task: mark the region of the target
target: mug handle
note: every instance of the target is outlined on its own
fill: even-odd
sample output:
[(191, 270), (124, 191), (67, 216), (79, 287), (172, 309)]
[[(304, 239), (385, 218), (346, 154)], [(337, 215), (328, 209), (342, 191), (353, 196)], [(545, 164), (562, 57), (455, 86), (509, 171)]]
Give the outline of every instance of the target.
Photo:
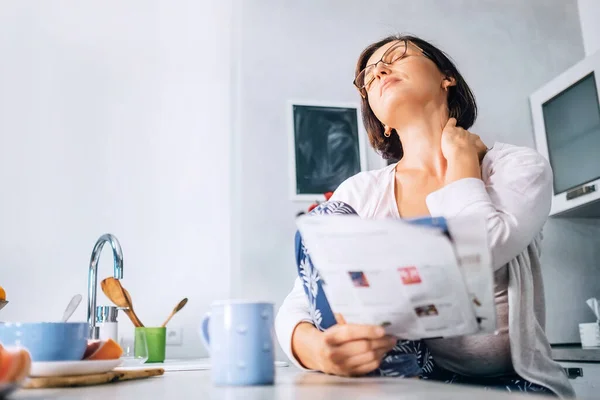
[(201, 322), (200, 331), (200, 337), (203, 343), (209, 354), (210, 354), (210, 343), (209, 328), (210, 312), (207, 312), (204, 316)]

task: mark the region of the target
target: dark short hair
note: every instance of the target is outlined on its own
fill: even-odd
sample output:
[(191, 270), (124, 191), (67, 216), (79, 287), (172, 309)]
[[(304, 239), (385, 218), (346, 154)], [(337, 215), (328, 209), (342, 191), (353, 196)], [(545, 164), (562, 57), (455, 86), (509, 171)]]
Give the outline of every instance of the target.
[[(441, 72), (456, 80), (456, 86), (449, 87), (448, 101), (449, 116), (457, 119), (457, 126), (467, 129), (471, 127), (477, 118), (477, 107), (474, 95), (455, 65), (445, 53), (425, 40), (409, 35), (391, 35), (365, 48), (359, 57), (356, 66), (355, 77), (364, 69), (368, 60), (378, 48), (392, 41), (406, 40), (416, 45), (422, 49), (426, 57), (433, 61)], [(402, 145), (398, 136), (394, 131), (389, 138), (384, 136), (384, 128), (371, 109), (369, 104), (367, 95), (361, 102), (362, 118), (372, 147), (385, 159), (401, 159), (403, 155)]]

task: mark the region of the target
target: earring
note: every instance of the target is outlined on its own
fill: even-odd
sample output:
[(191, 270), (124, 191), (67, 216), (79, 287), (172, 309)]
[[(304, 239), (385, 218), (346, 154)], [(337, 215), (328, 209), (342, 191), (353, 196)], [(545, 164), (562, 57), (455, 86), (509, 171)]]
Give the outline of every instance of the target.
[(388, 138), (391, 136), (391, 130), (390, 128), (386, 126), (384, 130), (384, 136)]

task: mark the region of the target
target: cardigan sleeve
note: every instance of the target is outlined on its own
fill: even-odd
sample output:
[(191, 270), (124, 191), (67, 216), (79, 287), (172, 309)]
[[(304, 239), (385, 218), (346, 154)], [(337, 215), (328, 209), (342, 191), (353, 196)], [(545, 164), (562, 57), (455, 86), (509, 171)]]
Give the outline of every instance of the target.
[(280, 307), (275, 320), (275, 330), (280, 346), (291, 362), (301, 369), (306, 370), (298, 360), (294, 357), (292, 349), (292, 336), (298, 324), (302, 322), (307, 322), (312, 323), (310, 316), (308, 301), (302, 285), (302, 281), (297, 277), (292, 290), (287, 296)]
[(464, 215), (477, 215), (485, 219), (487, 228), (488, 238), (494, 268), (498, 269), (520, 254), (534, 239), (541, 230), (549, 214), (552, 197), (552, 173), (550, 165), (545, 158), (532, 149), (502, 144), (499, 149), (492, 149), (483, 160), (483, 179), (467, 178), (456, 181), (428, 195), (426, 202), (432, 216), (443, 216), (449, 218)]

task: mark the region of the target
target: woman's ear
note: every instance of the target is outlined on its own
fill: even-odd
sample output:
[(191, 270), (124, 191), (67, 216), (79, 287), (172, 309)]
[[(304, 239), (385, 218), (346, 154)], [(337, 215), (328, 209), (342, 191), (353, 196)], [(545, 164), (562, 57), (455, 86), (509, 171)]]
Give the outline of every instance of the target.
[(448, 90), (450, 88), (448, 87), (456, 86), (456, 79), (453, 77), (449, 75), (445, 75), (442, 81), (442, 87), (444, 90)]

